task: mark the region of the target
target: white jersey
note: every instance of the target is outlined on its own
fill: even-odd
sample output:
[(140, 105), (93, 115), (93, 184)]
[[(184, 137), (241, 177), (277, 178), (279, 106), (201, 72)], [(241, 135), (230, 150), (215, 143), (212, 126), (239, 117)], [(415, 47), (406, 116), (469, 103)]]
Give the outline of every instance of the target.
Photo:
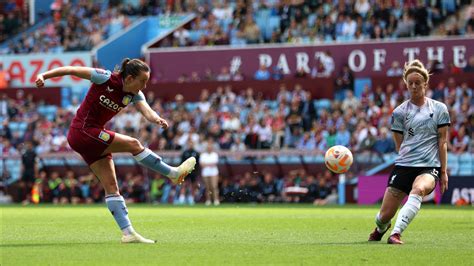
[(446, 105), (440, 102), (426, 97), (426, 103), (420, 107), (415, 105), (409, 101), (405, 101), (393, 111), (392, 118), (392, 122), (391, 131), (403, 134), (403, 139), (395, 165), (415, 167), (440, 167), (438, 140), (438, 128), (450, 125), (450, 117)]
[(206, 151), (206, 152), (201, 153), (200, 157), (199, 158), (199, 163), (202, 164), (206, 164), (210, 166), (202, 166), (201, 169), (201, 174), (203, 177), (214, 176), (218, 176), (219, 174), (218, 168), (217, 166), (219, 159), (219, 155), (215, 152), (210, 152), (210, 153)]

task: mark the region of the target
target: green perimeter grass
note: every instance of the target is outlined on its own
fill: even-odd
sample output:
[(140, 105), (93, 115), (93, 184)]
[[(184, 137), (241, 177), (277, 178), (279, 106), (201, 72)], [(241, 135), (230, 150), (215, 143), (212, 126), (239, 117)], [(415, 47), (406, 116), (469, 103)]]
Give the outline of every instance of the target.
[(474, 213), (472, 208), (424, 206), (402, 237), (406, 244), (401, 246), (386, 245), (386, 235), (380, 243), (368, 243), (367, 238), (374, 226), (374, 217), (379, 207), (346, 206), (342, 207), (315, 207), (308, 205), (226, 205), (218, 207), (177, 207), (142, 205), (129, 205), (129, 211), (134, 227), (145, 237), (157, 239), (158, 243), (153, 245), (133, 244), (126, 245), (118, 243), (121, 235), (105, 205), (83, 206), (0, 206), (1, 224), (0, 265), (220, 265), (288, 264), (293, 265), (366, 264), (377, 265), (388, 264), (421, 265), (431, 264), (444, 265), (474, 265)]

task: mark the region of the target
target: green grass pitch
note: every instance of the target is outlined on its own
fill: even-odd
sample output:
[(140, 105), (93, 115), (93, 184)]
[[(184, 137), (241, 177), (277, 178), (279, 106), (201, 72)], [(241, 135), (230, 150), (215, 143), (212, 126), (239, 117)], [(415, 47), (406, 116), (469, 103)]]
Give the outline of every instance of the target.
[(406, 244), (401, 246), (386, 245), (386, 235), (380, 243), (367, 243), (367, 238), (374, 226), (373, 220), (378, 208), (354, 206), (336, 207), (315, 207), (308, 205), (225, 205), (218, 207), (207, 207), (201, 206), (185, 207), (139, 205), (129, 205), (129, 213), (136, 230), (146, 237), (159, 240), (155, 245), (132, 244), (125, 245), (119, 243), (121, 235), (105, 205), (89, 206), (29, 206), (23, 207), (16, 205), (0, 207), (1, 223), (0, 264), (5, 265), (331, 265), (335, 264), (354, 265), (383, 265), (387, 264), (412, 265), (474, 265), (474, 210), (470, 207), (465, 208), (425, 206), (402, 236)]

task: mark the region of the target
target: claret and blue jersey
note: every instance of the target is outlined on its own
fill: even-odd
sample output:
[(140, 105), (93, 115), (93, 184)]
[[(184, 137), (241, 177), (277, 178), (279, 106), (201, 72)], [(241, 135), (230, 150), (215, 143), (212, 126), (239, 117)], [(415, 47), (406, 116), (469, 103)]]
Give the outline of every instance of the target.
[(123, 81), (121, 77), (118, 73), (113, 73), (108, 70), (98, 69), (94, 69), (91, 73), (91, 80), (92, 84), (73, 121), (72, 122), (71, 127), (79, 128), (90, 127), (94, 127), (103, 128), (105, 124), (129, 104), (137, 102), (145, 99), (144, 95), (141, 91), (136, 95), (123, 91)]

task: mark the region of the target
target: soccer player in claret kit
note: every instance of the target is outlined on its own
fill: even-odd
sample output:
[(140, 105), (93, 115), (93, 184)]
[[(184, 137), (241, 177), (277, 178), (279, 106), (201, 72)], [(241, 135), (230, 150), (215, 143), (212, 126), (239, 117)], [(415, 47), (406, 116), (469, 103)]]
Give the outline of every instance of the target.
[(402, 244), (401, 235), (420, 210), (423, 197), (429, 195), (435, 188), (437, 182), (439, 182), (442, 194), (448, 187), (447, 159), (448, 128), (450, 124), (450, 119), (448, 110), (445, 104), (426, 97), (425, 94), (428, 87), (429, 77), (428, 71), (419, 60), (415, 60), (405, 65), (403, 77), (410, 94), (410, 99), (404, 102), (393, 111), (391, 129), (393, 133), (396, 147), (399, 152), (394, 168), (388, 179), (388, 184), (384, 196), (381, 208), (375, 219), (376, 227), (369, 237), (369, 241), (380, 241), (384, 233), (388, 231), (391, 226), (391, 221), (404, 198), (408, 195), (408, 200), (400, 210), (393, 229), (387, 243), (392, 244)]
[(173, 167), (165, 163), (162, 158), (142, 145), (137, 139), (105, 129), (104, 125), (130, 103), (134, 104), (138, 111), (149, 121), (165, 128), (169, 126), (166, 120), (162, 118), (148, 105), (142, 92), (150, 76), (150, 67), (141, 60), (125, 58), (121, 64), (121, 68), (113, 72), (105, 70), (86, 67), (70, 66), (56, 68), (38, 75), (36, 81), (36, 87), (44, 87), (45, 80), (66, 75), (70, 75), (89, 80), (93, 83), (71, 124), (67, 138), (72, 149), (80, 154), (95, 175), (99, 178), (106, 194), (106, 203), (115, 220), (122, 232), (122, 243), (155, 243), (156, 241), (147, 239), (135, 232), (128, 216), (128, 211), (124, 199), (119, 192), (112, 153), (123, 152), (131, 153), (140, 164), (169, 178), (176, 184), (181, 184), (186, 176), (193, 171), (197, 160), (192, 156), (177, 167)]

